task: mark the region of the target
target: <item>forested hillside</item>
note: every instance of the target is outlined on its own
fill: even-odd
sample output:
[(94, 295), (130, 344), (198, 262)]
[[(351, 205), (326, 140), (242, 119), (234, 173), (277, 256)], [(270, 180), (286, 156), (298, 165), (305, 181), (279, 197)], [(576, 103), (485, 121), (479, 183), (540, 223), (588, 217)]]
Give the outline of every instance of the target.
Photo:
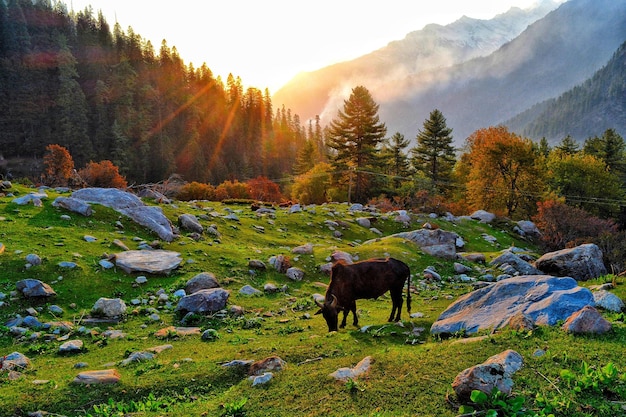
[(613, 128), (619, 132), (626, 132), (626, 41), (616, 52), (610, 61), (591, 78), (555, 99), (548, 100), (535, 106), (506, 123), (512, 130), (520, 132), (524, 135), (537, 140), (544, 137), (551, 143), (555, 143), (568, 135), (580, 142), (585, 141), (590, 126), (593, 126), (598, 134), (609, 128)]
[(206, 64), (198, 68), (184, 62), (174, 46), (168, 45), (166, 40), (156, 46), (144, 39), (130, 27), (124, 30), (117, 24), (111, 27), (101, 13), (95, 14), (93, 10), (69, 11), (64, 3), (47, 0), (0, 0), (0, 168), (13, 170), (14, 175), (36, 175), (47, 144), (58, 144), (68, 149), (78, 168), (91, 161), (110, 160), (130, 182), (156, 182), (178, 172), (186, 180), (219, 183), (227, 179), (246, 179), (263, 175), (274, 178), (291, 173), (297, 151), (303, 146), (306, 133), (297, 115), (284, 108), (273, 109), (269, 91), (250, 87), (244, 91), (241, 78), (229, 75), (227, 81), (214, 76)]

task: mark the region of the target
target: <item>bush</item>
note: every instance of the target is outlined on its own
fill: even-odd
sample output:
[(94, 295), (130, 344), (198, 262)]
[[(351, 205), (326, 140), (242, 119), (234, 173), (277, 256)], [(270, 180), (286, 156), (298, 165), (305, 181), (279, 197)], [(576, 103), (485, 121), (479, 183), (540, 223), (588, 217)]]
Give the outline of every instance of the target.
[(79, 176), (85, 184), (91, 187), (116, 188), (123, 188), (127, 187), (127, 183), (124, 177), (119, 174), (118, 167), (108, 160), (104, 160), (100, 162), (90, 162), (83, 168), (78, 171)]
[(46, 152), (44, 156), (44, 163), (45, 171), (43, 177), (43, 181), (48, 185), (54, 186), (57, 185), (67, 185), (72, 175), (74, 168), (74, 162), (68, 150), (65, 148), (57, 144), (51, 144), (46, 147)]
[(246, 184), (248, 187), (248, 193), (250, 198), (260, 201), (273, 202), (278, 203), (284, 200), (283, 196), (278, 185), (264, 176), (260, 176), (258, 177), (247, 181)]
[(617, 231), (617, 226), (613, 221), (601, 219), (588, 213), (584, 210), (566, 205), (564, 203), (553, 200), (546, 201), (537, 203), (538, 212), (532, 219), (541, 232), (541, 243), (544, 249), (548, 251), (553, 251), (562, 249), (568, 247), (573, 247), (586, 242), (590, 242), (594, 243), (599, 242), (601, 236), (615, 234)]
[(246, 199), (250, 198), (248, 187), (245, 183), (242, 183), (236, 180), (232, 181), (227, 180), (220, 184), (216, 188), (216, 200), (221, 201), (228, 199)]
[(210, 184), (201, 183), (193, 181), (195, 182), (188, 183), (182, 186), (178, 193), (176, 197), (177, 199), (182, 201), (199, 200), (216, 200), (216, 192), (215, 188)]

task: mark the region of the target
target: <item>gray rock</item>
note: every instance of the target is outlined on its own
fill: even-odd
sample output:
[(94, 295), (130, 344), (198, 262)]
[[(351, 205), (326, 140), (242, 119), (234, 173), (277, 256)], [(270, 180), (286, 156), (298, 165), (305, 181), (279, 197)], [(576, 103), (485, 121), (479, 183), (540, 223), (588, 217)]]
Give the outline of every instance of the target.
[(589, 305), (584, 307), (580, 310), (572, 314), (565, 322), (562, 327), (565, 331), (578, 334), (602, 334), (611, 331), (612, 327), (611, 323), (604, 319), (600, 313), (592, 306)]
[(547, 274), (551, 274), (556, 276), (571, 277), (577, 280), (583, 280), (593, 279), (606, 274), (607, 270), (603, 262), (602, 252), (596, 244), (584, 244), (573, 248), (543, 254), (535, 263), (535, 267)]
[(270, 257), (269, 262), (268, 260), (269, 263), (274, 269), (280, 273), (286, 273), (286, 272), (291, 266), (289, 258), (281, 254), (281, 255), (274, 256)]
[(464, 259), (470, 262), (479, 263), (485, 263), (486, 261), (486, 257), (484, 254), (480, 253), (461, 253), (460, 256)]
[(512, 375), (523, 366), (523, 359), (520, 354), (512, 350), (508, 350), (496, 355), (490, 357), (483, 363), (467, 369), (458, 374), (452, 384), (452, 386), (458, 398), (463, 402), (469, 401), (472, 390), (479, 390), (489, 395), (496, 388), (507, 395), (511, 393), (513, 385)]
[(267, 267), (266, 266), (264, 262), (260, 260), (253, 259), (248, 262), (248, 267), (257, 270), (266, 270)]
[(187, 282), (184, 289), (186, 294), (192, 294), (200, 290), (207, 289), (215, 288), (219, 288), (220, 286), (216, 279), (214, 274), (209, 272), (203, 272), (196, 275)]
[(188, 231), (197, 233), (202, 234), (204, 230), (203, 226), (199, 223), (198, 219), (192, 214), (183, 214), (178, 217), (178, 225), (183, 229)]
[(357, 224), (365, 228), (369, 229), (371, 226), (371, 222), (369, 219), (369, 218), (364, 217), (360, 217), (356, 219)]
[(52, 206), (60, 208), (83, 215), (83, 216), (88, 217), (93, 214), (93, 209), (89, 204), (82, 200), (71, 197), (58, 197), (53, 201)]
[(490, 223), (495, 220), (496, 217), (495, 214), (488, 212), (484, 210), (478, 210), (473, 213), (470, 216), (471, 219), (478, 220), (482, 223)]
[(262, 295), (261, 291), (249, 285), (246, 285), (239, 290), (239, 294), (247, 296), (255, 296)]
[(535, 238), (540, 237), (541, 233), (537, 227), (532, 221), (525, 220), (521, 220), (517, 222), (517, 226), (520, 230), (522, 236), (529, 236)]
[(117, 298), (113, 299), (104, 297), (97, 300), (92, 309), (92, 314), (97, 316), (109, 318), (118, 318), (124, 316), (126, 313), (126, 309), (127, 307), (123, 300)]
[(38, 329), (43, 327), (43, 323), (42, 323), (35, 317), (31, 315), (24, 317), (22, 324), (22, 325), (27, 327), (31, 329)]
[(16, 282), (16, 289), (20, 292), (26, 297), (49, 297), (56, 296), (55, 291), (47, 284), (35, 279), (27, 279)]
[(36, 254), (31, 254), (33, 253), (29, 254), (25, 257), (26, 262), (33, 266), (38, 266), (42, 264), (42, 260), (40, 256)]
[(180, 299), (176, 308), (176, 311), (187, 312), (196, 312), (200, 313), (211, 312), (216, 312), (224, 309), (228, 300), (230, 293), (222, 288), (215, 288), (211, 289), (200, 290), (196, 293), (185, 296)]
[(313, 245), (310, 243), (306, 243), (306, 244), (296, 247), (292, 249), (292, 253), (297, 254), (312, 254), (313, 252)]
[(36, 193), (30, 193), (24, 196), (17, 198), (15, 198), (12, 202), (18, 205), (23, 205), (32, 204), (36, 206), (41, 204), (41, 200), (49, 198), (47, 194), (43, 192), (38, 192)]
[(83, 348), (83, 341), (79, 339), (75, 339), (77, 340), (71, 340), (64, 343), (59, 347), (59, 353), (63, 354), (67, 354), (76, 353), (82, 352)]
[(115, 263), (127, 273), (140, 272), (144, 272), (152, 274), (163, 274), (167, 275), (180, 266), (182, 262), (180, 253), (172, 251), (158, 249), (156, 250), (131, 250), (122, 252), (115, 254)]
[(62, 261), (57, 264), (60, 268), (71, 269), (73, 269), (77, 267), (78, 266), (75, 262), (67, 261)]
[(542, 272), (529, 263), (523, 260), (518, 256), (511, 252), (505, 251), (499, 256), (490, 262), (490, 265), (495, 266), (501, 266), (505, 264), (509, 265), (513, 268), (514, 272), (504, 270), (502, 271), (506, 273), (512, 275), (542, 275)]
[(295, 267), (290, 267), (286, 272), (287, 277), (290, 279), (294, 281), (301, 281), (304, 277), (305, 273), (302, 269)]
[(23, 370), (28, 368), (31, 366), (31, 362), (29, 358), (19, 352), (13, 352), (5, 356), (0, 356), (0, 369), (5, 370)]
[(537, 325), (554, 325), (560, 320), (565, 320), (574, 312), (579, 310), (585, 306), (594, 304), (593, 295), (588, 289), (578, 286), (575, 280), (571, 278), (560, 278), (542, 275), (513, 277), (473, 291), (461, 297), (451, 304), (439, 317), (431, 327), (431, 334), (452, 334), (463, 331), (473, 333), (488, 329), (497, 329), (505, 326), (510, 316), (519, 313), (527, 314)]
[(64, 310), (60, 307), (57, 305), (51, 305), (48, 307), (48, 311), (53, 314), (56, 315), (62, 315), (64, 312)]
[(397, 233), (390, 236), (394, 237), (406, 239), (418, 245), (422, 251), (432, 256), (440, 257), (448, 259), (456, 259), (456, 243), (459, 235), (453, 232), (448, 232), (441, 229), (430, 230), (426, 229), (413, 230), (415, 231)]
[(126, 366), (132, 363), (149, 361), (155, 359), (155, 354), (151, 352), (143, 351), (136, 351), (138, 352), (133, 352), (125, 359), (120, 362), (120, 366)]
[(267, 372), (259, 376), (250, 376), (249, 378), (252, 382), (252, 386), (261, 385), (267, 384), (273, 377), (273, 373), (269, 372)]
[(372, 359), (370, 356), (367, 356), (358, 363), (355, 367), (351, 368), (346, 367), (340, 368), (334, 372), (328, 375), (338, 381), (346, 382), (349, 379), (355, 379), (367, 373), (371, 367)]
[(596, 306), (612, 312), (621, 312), (624, 308), (624, 302), (616, 295), (608, 291), (604, 290), (600, 290), (593, 293), (594, 299)]
[(472, 271), (472, 268), (469, 267), (463, 264), (456, 262), (455, 261), (454, 266), (455, 273), (460, 274), (464, 274), (468, 273)]
[(156, 206), (145, 206), (141, 200), (133, 194), (114, 188), (86, 188), (72, 192), (72, 197), (87, 202), (100, 204), (111, 208), (130, 218), (137, 223), (153, 231), (162, 239), (168, 242), (174, 241), (175, 236), (174, 231), (171, 223), (163, 213), (161, 208)]

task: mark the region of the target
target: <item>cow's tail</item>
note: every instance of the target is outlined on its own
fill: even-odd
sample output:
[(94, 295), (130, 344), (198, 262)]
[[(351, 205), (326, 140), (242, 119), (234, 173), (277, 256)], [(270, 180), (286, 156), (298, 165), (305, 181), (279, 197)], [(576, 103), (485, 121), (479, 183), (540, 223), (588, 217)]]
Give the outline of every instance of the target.
[(407, 311), (410, 316), (411, 310), (411, 293), (410, 289), (411, 283), (411, 276), (410, 271), (409, 269), (407, 276), (407, 301), (406, 303), (407, 307)]

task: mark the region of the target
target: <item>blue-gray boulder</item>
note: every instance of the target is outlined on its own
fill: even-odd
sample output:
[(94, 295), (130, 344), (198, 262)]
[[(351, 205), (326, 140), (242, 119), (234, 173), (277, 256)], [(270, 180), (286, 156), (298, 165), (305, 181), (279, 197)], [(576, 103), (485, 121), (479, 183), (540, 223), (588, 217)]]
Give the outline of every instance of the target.
[(184, 313), (188, 312), (199, 313), (207, 313), (216, 312), (224, 309), (230, 294), (229, 291), (219, 288), (213, 288), (200, 290), (194, 293), (181, 298), (178, 303), (176, 310)]
[(547, 274), (564, 277), (571, 277), (577, 280), (583, 280), (593, 279), (608, 273), (603, 262), (603, 257), (602, 252), (596, 244), (584, 244), (579, 246), (548, 253), (540, 257), (535, 263), (535, 267)]
[(574, 279), (569, 277), (561, 278), (544, 275), (525, 276), (513, 277), (476, 290), (461, 297), (449, 306), (439, 317), (431, 327), (431, 334), (437, 334), (448, 335), (460, 332), (475, 333), (482, 330), (502, 328), (506, 326), (510, 318), (518, 314), (524, 314), (534, 321), (535, 325), (554, 325), (561, 320), (565, 320), (575, 312), (588, 305), (595, 306), (593, 295), (587, 288), (580, 287)]

